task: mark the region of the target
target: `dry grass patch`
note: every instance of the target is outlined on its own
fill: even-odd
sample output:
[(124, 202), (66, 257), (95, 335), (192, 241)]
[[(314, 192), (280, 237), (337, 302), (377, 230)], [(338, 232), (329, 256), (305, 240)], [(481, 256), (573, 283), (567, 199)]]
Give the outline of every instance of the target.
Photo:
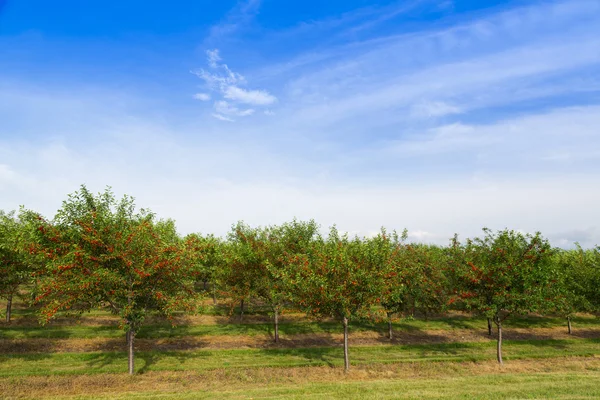
[(41, 376), (10, 378), (0, 378), (0, 393), (7, 399), (33, 398), (37, 399), (60, 396), (95, 395), (106, 395), (130, 392), (172, 392), (202, 390), (214, 391), (235, 389), (239, 390), (284, 385), (294, 385), (348, 381), (370, 381), (392, 379), (450, 379), (458, 377), (503, 374), (569, 373), (588, 374), (592, 377), (597, 377), (600, 370), (600, 358), (564, 358), (544, 360), (514, 360), (502, 367), (492, 361), (486, 362), (440, 363), (413, 363), (354, 367), (349, 374), (344, 374), (340, 368), (320, 367), (240, 369), (225, 369), (197, 372), (192, 371), (172, 372), (150, 372), (131, 377), (124, 374), (113, 374), (45, 377)]
[[(112, 315), (93, 315), (85, 314), (81, 316), (59, 317), (49, 322), (47, 326), (115, 326), (119, 324), (119, 317)], [(240, 318), (236, 315), (181, 315), (175, 317), (172, 322), (174, 325), (209, 325), (240, 324)], [(40, 327), (39, 321), (35, 315), (30, 316), (15, 316), (9, 324), (0, 319), (0, 327)], [(314, 320), (308, 318), (305, 314), (297, 313), (286, 313), (280, 317), (280, 323), (299, 323), (314, 322)], [(272, 318), (267, 315), (244, 315), (242, 322), (244, 324), (259, 324), (272, 323)], [(146, 325), (172, 323), (165, 318), (160, 316), (152, 316), (146, 319)], [(333, 320), (329, 319), (325, 319), (320, 322), (336, 322)]]

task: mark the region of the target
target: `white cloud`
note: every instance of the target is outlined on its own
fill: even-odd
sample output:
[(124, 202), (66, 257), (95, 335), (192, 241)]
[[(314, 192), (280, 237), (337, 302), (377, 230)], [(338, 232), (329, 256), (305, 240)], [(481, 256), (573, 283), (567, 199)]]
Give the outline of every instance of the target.
[[(242, 89), (240, 86), (246, 83), (245, 77), (231, 70), (227, 65), (222, 62), (218, 49), (206, 51), (207, 57), (207, 63), (215, 71), (211, 72), (202, 69), (192, 72), (205, 82), (206, 88), (222, 99), (228, 100), (218, 100), (213, 104), (218, 114), (212, 114), (218, 119), (232, 121), (234, 120), (229, 116), (244, 117), (249, 116), (255, 113), (255, 109), (250, 108), (246, 109), (240, 109), (235, 105), (246, 104), (258, 107), (271, 105), (277, 101), (277, 98), (265, 90)], [(211, 98), (209, 94), (203, 93), (194, 97), (200, 100), (208, 100)]]
[(240, 109), (232, 105), (226, 101), (217, 101), (214, 105), (215, 111), (221, 115), (232, 116), (242, 117), (251, 115), (256, 111), (253, 109)]
[(441, 101), (425, 101), (412, 106), (411, 110), (411, 114), (416, 117), (426, 117), (430, 118), (435, 117), (440, 117), (448, 115), (459, 114), (462, 112), (461, 108), (451, 104)]
[[(562, 2), (558, 1), (517, 8), (468, 19), (461, 23), (436, 31), (425, 30), (326, 48), (327, 54), (307, 52), (276, 66), (267, 65), (261, 76), (279, 75), (284, 78), (287, 97), (284, 105), (296, 108), (288, 114), (301, 125), (308, 124), (315, 131), (315, 123), (322, 129), (330, 131), (343, 124), (370, 134), (367, 128), (376, 119), (381, 127), (394, 124), (405, 125), (408, 119), (425, 119), (429, 117), (453, 117), (492, 107), (517, 108), (520, 102), (533, 102), (541, 99), (571, 95), (571, 102), (577, 95), (598, 90), (598, 75), (589, 72), (600, 66), (600, 2), (582, 0)], [(280, 109), (278, 115), (286, 114)]]
[(232, 122), (236, 121), (234, 119), (227, 117), (217, 113), (213, 113), (212, 116), (217, 119), (223, 121)]
[(565, 248), (571, 248), (575, 247), (575, 243), (578, 243), (584, 247), (590, 248), (595, 244), (600, 244), (600, 243), (596, 241), (600, 235), (597, 233), (595, 228), (589, 227), (585, 229), (578, 229), (565, 232), (554, 232), (547, 236), (554, 246)]
[(263, 90), (247, 90), (234, 86), (230, 86), (225, 89), (223, 95), (227, 99), (241, 103), (256, 105), (270, 105), (277, 101), (276, 97)]
[(7, 184), (13, 182), (17, 180), (18, 176), (11, 168), (9, 165), (4, 164), (0, 164), (0, 185)]
[(253, 19), (258, 14), (262, 0), (240, 0), (233, 9), (231, 9), (223, 19), (217, 24), (211, 27), (209, 35), (205, 40), (205, 45), (212, 46), (216, 43), (222, 42), (235, 33), (245, 28)]
[(220, 60), (221, 61), (222, 60), (219, 54), (219, 50), (217, 49), (213, 49), (215, 50), (207, 50), (206, 52), (208, 60), (208, 65), (212, 68), (218, 68)]
[[(520, 47), (496, 54), (480, 57), (467, 61), (436, 65), (381, 79), (376, 83), (338, 82), (330, 77), (308, 76), (291, 85), (290, 90), (297, 85), (301, 86), (302, 98), (308, 99), (295, 114), (298, 121), (318, 121), (324, 128), (338, 125), (344, 121), (378, 117), (394, 120), (405, 119), (408, 113), (389, 112), (395, 110), (411, 109), (416, 104), (431, 104), (427, 98), (445, 97), (461, 99), (461, 109), (440, 107), (442, 100), (437, 100), (437, 107), (429, 107), (433, 112), (453, 114), (494, 106), (513, 105), (516, 101), (531, 100), (548, 95), (542, 90), (538, 94), (536, 90), (523, 91), (523, 86), (540, 87), (539, 79), (553, 76), (600, 64), (600, 40), (598, 36), (585, 35), (573, 43), (561, 40), (557, 43), (546, 43)], [(565, 94), (579, 89), (566, 84), (561, 90)], [(314, 101), (317, 97), (328, 101)], [(371, 77), (377, 74), (376, 68), (372, 73)], [(311, 94), (307, 89), (317, 91)], [(388, 55), (381, 53), (383, 59)]]
[(202, 79), (205, 83), (208, 89), (213, 90), (211, 91), (221, 92), (230, 85), (240, 84), (244, 82), (245, 78), (241, 75), (233, 72), (224, 64), (221, 68), (223, 72), (219, 73), (211, 73), (202, 69), (196, 71), (192, 71), (193, 74)]
[(204, 101), (208, 101), (212, 98), (211, 97), (209, 94), (203, 93), (198, 93), (194, 94), (193, 98), (197, 100)]

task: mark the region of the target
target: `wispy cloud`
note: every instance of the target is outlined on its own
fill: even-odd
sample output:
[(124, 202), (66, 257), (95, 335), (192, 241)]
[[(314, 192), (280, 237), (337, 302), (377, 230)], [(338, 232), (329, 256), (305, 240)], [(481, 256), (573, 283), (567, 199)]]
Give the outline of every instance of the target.
[(206, 51), (208, 64), (211, 68), (215, 68), (215, 69), (219, 67), (219, 62), (222, 61), (221, 57), (220, 57), (218, 49), (213, 49), (215, 50), (208, 50)]
[(246, 90), (236, 86), (229, 86), (225, 88), (223, 95), (226, 98), (236, 102), (254, 105), (270, 105), (277, 101), (277, 98), (264, 90)]
[[(209, 71), (202, 69), (192, 72), (205, 82), (205, 89), (209, 90), (222, 99), (215, 101), (213, 105), (216, 112), (212, 114), (216, 119), (233, 122), (235, 117), (245, 117), (255, 114), (256, 108), (240, 108), (239, 105), (248, 105), (254, 107), (269, 106), (276, 102), (277, 98), (265, 90), (245, 89), (239, 86), (247, 84), (245, 77), (231, 70), (228, 65), (222, 62), (218, 49), (206, 51), (207, 57), (207, 63), (210, 68)], [(193, 96), (198, 100), (207, 101), (211, 99), (210, 95), (203, 93), (199, 93)]]
[(229, 122), (234, 122), (236, 121), (228, 117), (226, 117), (222, 114), (216, 113), (214, 113), (210, 115), (214, 116), (213, 117), (219, 120)]
[(393, 129), (397, 134), (430, 128), (431, 120), (463, 122), (485, 115), (492, 119), (508, 110), (539, 103), (541, 107), (547, 107), (559, 98), (569, 99), (569, 104), (586, 104), (586, 99), (599, 91), (600, 76), (593, 72), (600, 64), (600, 28), (593, 21), (600, 22), (600, 2), (583, 0), (570, 2), (550, 2), (503, 11), (434, 31), (426, 30), (360, 42), (327, 50), (336, 56), (335, 60), (322, 59), (312, 53), (301, 54), (286, 64), (295, 66), (289, 71), (266, 66), (266, 74), (281, 74), (286, 90), (280, 97), (285, 105), (277, 113), (292, 119), (298, 128), (317, 133), (322, 131), (371, 138), (374, 126), (380, 130)]
[(414, 105), (411, 108), (411, 115), (417, 117), (440, 117), (448, 115), (459, 114), (463, 111), (461, 108), (451, 104), (441, 101), (425, 101)]
[(205, 46), (212, 47), (221, 43), (229, 37), (237, 33), (251, 22), (252, 20), (259, 11), (262, 1), (260, 0), (240, 0), (233, 9), (231, 9), (223, 19), (211, 27), (210, 32), (205, 41)]
[(242, 117), (251, 115), (256, 111), (253, 109), (240, 109), (232, 105), (226, 101), (216, 101), (214, 106), (216, 111), (221, 115)]
[(197, 93), (193, 95), (193, 97), (194, 99), (202, 101), (207, 101), (211, 100), (211, 96), (209, 94), (205, 93)]

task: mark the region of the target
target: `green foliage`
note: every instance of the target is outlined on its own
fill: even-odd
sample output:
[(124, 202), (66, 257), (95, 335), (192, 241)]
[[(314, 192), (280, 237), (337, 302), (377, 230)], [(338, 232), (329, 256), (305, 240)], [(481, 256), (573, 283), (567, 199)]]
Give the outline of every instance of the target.
[(278, 312), (285, 303), (290, 301), (289, 291), (285, 287), (285, 272), (288, 259), (294, 255), (305, 254), (308, 250), (317, 234), (318, 226), (314, 221), (303, 222), (297, 220), (277, 226), (252, 228), (241, 222), (234, 226), (229, 234), (230, 248), (228, 259), (228, 271), (227, 282), (230, 296), (238, 300), (254, 296), (266, 303), (273, 310)]
[(212, 235), (202, 235), (193, 233), (184, 237), (184, 244), (186, 251), (186, 260), (194, 270), (193, 275), (197, 283), (200, 282), (205, 283), (210, 282), (213, 287), (213, 293), (219, 285), (220, 287), (220, 279), (222, 276), (222, 270), (226, 267), (225, 250), (225, 245), (221, 239)]
[(589, 275), (592, 258), (589, 252), (584, 251), (578, 244), (576, 250), (564, 250), (556, 249), (553, 260), (558, 272), (558, 284), (553, 285), (553, 308), (547, 310), (568, 317), (579, 311), (593, 311), (593, 307), (586, 297), (588, 285), (593, 278)]
[(28, 256), (25, 245), (26, 233), (25, 225), (22, 220), (17, 217), (14, 212), (6, 213), (0, 210), (0, 298), (11, 298), (18, 293), (19, 286), (30, 281), (33, 270), (33, 265)]
[(391, 269), (388, 273), (388, 279), (382, 302), (382, 305), (388, 314), (397, 313), (406, 317), (412, 317), (417, 311), (423, 314), (441, 312), (446, 304), (446, 281), (444, 271), (445, 255), (442, 249), (438, 247), (418, 244), (398, 245), (391, 254), (390, 264)]
[(225, 292), (232, 301), (232, 310), (233, 304), (247, 299), (256, 293), (259, 287), (264, 284), (264, 280), (268, 280), (266, 265), (265, 245), (264, 232), (259, 228), (252, 228), (242, 222), (239, 222), (233, 226), (228, 236), (228, 245), (225, 253), (227, 268), (223, 271)]
[(290, 254), (287, 261), (288, 265), (282, 276), (289, 291), (293, 294), (296, 305), (310, 315), (321, 317), (332, 317), (340, 319), (358, 319), (372, 316), (373, 306), (380, 304), (388, 276), (390, 256), (398, 241), (397, 235), (387, 235), (384, 230), (374, 238), (362, 240), (358, 238), (351, 239), (346, 235), (341, 235), (334, 226), (326, 239), (319, 236), (308, 247), (305, 253)]
[(100, 307), (109, 306), (112, 312), (120, 316), (124, 327), (128, 331), (137, 331), (149, 311), (155, 310), (170, 316), (177, 310), (193, 307), (194, 295), (190, 264), (184, 262), (185, 256), (173, 223), (169, 221), (155, 221), (154, 215), (146, 210), (136, 211), (133, 199), (127, 195), (118, 202), (109, 189), (95, 196), (82, 186), (80, 190), (69, 196), (53, 220), (49, 221), (33, 213), (27, 213), (30, 222), (36, 226), (31, 250), (46, 260), (46, 270), (40, 280), (38, 294), (34, 301), (42, 305), (40, 310), (42, 322), (46, 322), (60, 311), (79, 313)]
[(566, 288), (569, 292), (574, 308), (578, 310), (596, 313), (600, 313), (600, 246), (593, 249), (583, 250), (578, 243), (575, 250), (566, 251), (561, 254), (560, 262), (562, 269)]
[(266, 264), (266, 268), (263, 272), (266, 277), (257, 288), (257, 295), (266, 301), (271, 305), (278, 308), (291, 300), (290, 293), (286, 288), (282, 273), (286, 271), (287, 260), (295, 255), (305, 254), (318, 235), (319, 226), (313, 220), (305, 222), (293, 220), (292, 222), (270, 227), (263, 233)]
[(469, 311), (481, 314), (500, 322), (513, 314), (525, 314), (531, 312), (542, 312), (555, 307), (555, 299), (552, 294), (559, 283), (557, 271), (552, 262), (553, 251), (549, 243), (538, 233), (532, 235), (506, 230), (495, 233), (484, 228), (484, 237), (468, 240), (463, 246), (456, 239), (453, 241), (450, 274), (453, 279), (453, 287), (454, 295), (450, 302), (459, 302)]

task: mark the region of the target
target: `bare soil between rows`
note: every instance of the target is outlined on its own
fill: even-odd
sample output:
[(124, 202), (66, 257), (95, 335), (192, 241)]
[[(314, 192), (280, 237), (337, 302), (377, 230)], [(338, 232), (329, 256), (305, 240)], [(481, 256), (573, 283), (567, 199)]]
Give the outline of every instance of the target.
[[(241, 321), (238, 315), (228, 316), (202, 315), (185, 315), (176, 317), (171, 321), (177, 325), (219, 325), (237, 323), (250, 324), (259, 324), (272, 323), (273, 319), (267, 315), (245, 315)], [(96, 316), (84, 315), (79, 317), (75, 316), (71, 317), (60, 317), (50, 321), (46, 326), (90, 326), (94, 327), (101, 326), (118, 326), (120, 321), (118, 317), (110, 315), (102, 315)], [(27, 317), (14, 317), (8, 325), (5, 321), (0, 321), (0, 327), (30, 327), (35, 328), (41, 326), (37, 318), (29, 316)], [(310, 322), (314, 320), (308, 318), (305, 314), (297, 313), (287, 313), (279, 317), (282, 323), (289, 323)], [(171, 322), (164, 318), (164, 317), (147, 317), (145, 321), (148, 324), (166, 324)], [(334, 319), (323, 319), (322, 322), (334, 322)]]
[[(279, 343), (274, 343), (273, 337), (269, 334), (249, 336), (237, 335), (222, 335), (188, 336), (154, 339), (136, 339), (135, 346), (137, 351), (150, 351), (197, 350), (201, 349), (296, 348), (342, 346), (343, 334), (313, 333), (309, 334), (281, 335)], [(486, 330), (469, 330), (455, 329), (449, 330), (394, 331), (394, 338), (390, 341), (383, 332), (358, 332), (350, 334), (350, 346), (363, 346), (415, 344), (456, 343), (496, 341), (496, 335), (489, 336)], [(51, 339), (43, 338), (21, 339), (0, 339), (0, 353), (89, 352), (106, 351), (126, 351), (125, 334), (122, 338), (84, 338)], [(505, 329), (503, 333), (504, 340), (559, 340), (581, 338), (600, 338), (600, 329), (576, 329), (570, 336), (564, 327), (555, 328)]]

